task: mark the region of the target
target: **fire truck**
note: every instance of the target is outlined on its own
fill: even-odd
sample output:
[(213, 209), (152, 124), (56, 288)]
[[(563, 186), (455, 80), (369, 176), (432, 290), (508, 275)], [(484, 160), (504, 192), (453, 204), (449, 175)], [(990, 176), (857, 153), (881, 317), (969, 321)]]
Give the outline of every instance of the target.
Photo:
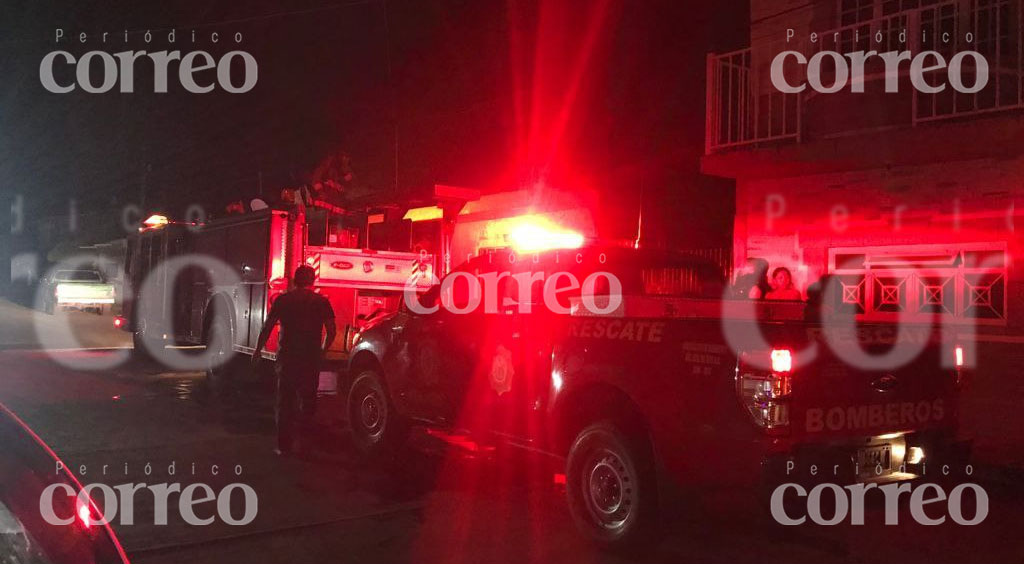
[[(565, 246), (539, 253), (539, 260), (507, 260), (498, 252), (479, 256), (452, 271), (453, 283), (442, 282), (421, 296), (421, 312), (406, 309), (375, 319), (359, 336), (350, 357), (352, 383), (346, 404), (354, 444), (370, 456), (390, 455), (404, 443), (413, 425), (516, 445), (551, 455), (557, 477), (565, 484), (570, 511), (579, 530), (603, 547), (632, 547), (658, 530), (659, 512), (682, 490), (690, 501), (719, 491), (731, 501), (766, 501), (777, 485), (789, 482), (885, 484), (940, 474), (944, 464), (963, 470), (970, 443), (958, 430), (957, 401), (969, 352), (931, 325), (896, 327), (852, 320), (834, 331), (823, 321), (842, 309), (830, 310), (830, 293), (816, 303), (725, 300), (721, 270), (696, 258), (642, 249), (581, 246), (579, 239), (549, 238), (538, 228), (525, 231), (521, 242), (534, 249)], [(578, 280), (598, 271), (614, 274), (621, 284), (621, 301), (612, 308), (610, 287), (557, 285), (558, 302), (540, 302), (532, 275), (574, 274)], [(899, 366), (869, 367), (849, 362), (850, 352), (879, 355), (906, 341), (914, 343), (914, 354)], [(471, 281), (508, 283), (493, 290), (505, 306), (498, 312), (472, 307)], [(604, 309), (583, 307), (588, 296)]]
[[(129, 241), (125, 271), (129, 290), (122, 315), (114, 324), (132, 333), (136, 351), (160, 349), (167, 345), (204, 345), (215, 350), (208, 369), (211, 376), (225, 376), (235, 355), (251, 355), (271, 305), (277, 297), (288, 290), (295, 268), (305, 263), (316, 271), (315, 291), (327, 297), (335, 310), (338, 335), (326, 357), (335, 363), (346, 360), (353, 333), (369, 318), (396, 310), (407, 283), (420, 290), (429, 287), (433, 267), (431, 256), (421, 253), (368, 249), (360, 245), (366, 240), (365, 214), (353, 216), (364, 223), (352, 226), (353, 218), (324, 210), (281, 210), (268, 208), (200, 223), (174, 222), (160, 215), (151, 216)], [(262, 355), (270, 360), (276, 356), (278, 338), (276, 329)]]

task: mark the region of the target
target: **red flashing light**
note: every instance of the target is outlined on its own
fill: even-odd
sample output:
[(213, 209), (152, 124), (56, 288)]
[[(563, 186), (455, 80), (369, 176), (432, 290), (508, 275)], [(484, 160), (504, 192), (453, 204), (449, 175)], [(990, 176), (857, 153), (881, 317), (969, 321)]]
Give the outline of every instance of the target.
[(274, 258), (271, 263), (271, 279), (279, 279), (285, 277), (285, 266), (283, 257), (281, 258)]
[(78, 519), (86, 529), (92, 527), (93, 521), (91, 511), (88, 505), (79, 501), (77, 508), (77, 515)]
[(288, 271), (287, 256), (288, 248), (287, 244), (288, 226), (286, 221), (282, 218), (274, 216), (272, 220), (272, 230), (275, 234), (271, 238), (271, 242), (268, 256), (270, 268), (269, 279), (287, 278), (289, 274)]
[(113, 322), (115, 328), (122, 328), (124, 325), (125, 320), (123, 317), (117, 316), (118, 317), (114, 317)]
[(962, 346), (955, 346), (955, 364), (957, 369), (963, 368), (964, 364), (964, 352)]
[(486, 224), (482, 238), (478, 242), (478, 249), (487, 249), (508, 248), (517, 253), (527, 254), (559, 249), (577, 249), (585, 244), (584, 234), (558, 224), (548, 217), (538, 214), (527, 214), (519, 216), (491, 220)]
[(792, 354), (790, 350), (786, 349), (773, 349), (771, 352), (771, 361), (772, 371), (777, 373), (790, 372), (792, 369)]
[(563, 231), (532, 223), (524, 223), (513, 228), (509, 233), (509, 240), (514, 250), (523, 253), (537, 252), (558, 249), (574, 249), (582, 247), (584, 243), (584, 236), (577, 232), (567, 230)]

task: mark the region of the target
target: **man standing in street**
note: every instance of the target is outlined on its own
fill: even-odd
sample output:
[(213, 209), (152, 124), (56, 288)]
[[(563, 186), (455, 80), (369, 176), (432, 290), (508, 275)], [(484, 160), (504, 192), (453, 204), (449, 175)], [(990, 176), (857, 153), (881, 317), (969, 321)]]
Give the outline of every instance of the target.
[(328, 299), (312, 291), (316, 273), (311, 267), (303, 265), (296, 269), (294, 277), (295, 289), (280, 296), (275, 300), (259, 336), (253, 358), (254, 369), (260, 359), (260, 355), (274, 327), (280, 322), (281, 328), (276, 366), (277, 382), (276, 415), (278, 436), (278, 446), (275, 452), (282, 455), (292, 454), (295, 444), (295, 430), (308, 431), (314, 415), (320, 365), (324, 355), (336, 337), (335, 315)]

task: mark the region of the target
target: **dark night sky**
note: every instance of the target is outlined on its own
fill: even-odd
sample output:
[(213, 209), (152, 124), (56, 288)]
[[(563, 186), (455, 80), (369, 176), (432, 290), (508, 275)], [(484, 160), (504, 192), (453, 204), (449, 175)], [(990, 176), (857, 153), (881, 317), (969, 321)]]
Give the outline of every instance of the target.
[[(260, 172), (267, 192), (300, 183), (326, 152), (340, 148), (351, 154), (359, 186), (384, 193), (395, 190), (395, 130), (398, 137), (397, 198), (439, 182), (492, 189), (531, 184), (541, 177), (550, 185), (596, 187), (613, 209), (636, 208), (640, 186), (663, 213), (686, 208), (703, 143), (704, 56), (707, 51), (742, 46), (747, 10), (745, 1), (704, 2), (601, 0), (582, 1), (444, 0), (432, 2), (313, 0), (288, 4), (219, 2), (143, 3), (124, 1), (48, 6), (40, 2), (6, 3), (0, 10), (0, 191), (24, 195), (31, 209), (59, 213), (73, 196), (81, 209), (110, 210), (115, 219), (123, 205), (146, 198), (146, 206), (181, 214), (191, 202), (218, 208), (230, 199), (254, 197)], [(169, 94), (152, 93), (152, 76), (140, 59), (133, 92), (49, 94), (39, 83), (39, 62), (53, 49), (55, 28), (63, 28), (67, 37), (60, 45), (77, 56), (96, 48), (112, 53), (127, 50), (202, 49), (219, 58), (233, 42), (210, 43), (209, 33), (245, 34), (240, 46), (259, 62), (259, 84), (249, 93), (186, 93), (173, 75)], [(168, 29), (177, 29), (177, 45), (166, 43)], [(636, 211), (613, 215), (627, 225)], [(73, 39), (82, 31), (91, 36), (84, 46)], [(106, 47), (98, 41), (103, 30), (111, 33)], [(153, 30), (153, 43), (145, 44), (143, 31)], [(125, 46), (122, 30), (132, 31)]]

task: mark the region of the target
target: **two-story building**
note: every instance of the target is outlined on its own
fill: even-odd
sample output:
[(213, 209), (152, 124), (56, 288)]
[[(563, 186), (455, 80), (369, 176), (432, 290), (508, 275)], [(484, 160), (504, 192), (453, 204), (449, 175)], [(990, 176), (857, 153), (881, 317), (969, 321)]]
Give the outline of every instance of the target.
[[(1024, 271), (1014, 266), (1024, 251), (1020, 234), (1024, 229), (1024, 76), (1021, 0), (751, 0), (750, 47), (738, 51), (707, 56), (706, 150), (701, 165), (706, 174), (736, 179), (734, 264), (754, 256), (791, 269), (801, 290), (825, 274), (836, 274), (843, 286), (838, 306), (871, 319), (893, 318), (900, 314), (930, 316), (937, 313), (959, 322), (975, 323), (981, 333), (1019, 333), (1024, 326)], [(976, 92), (963, 93), (951, 86), (948, 68), (934, 68), (936, 56), (921, 63), (917, 85), (913, 84), (911, 61), (904, 61), (894, 74), (877, 55), (866, 60), (858, 74), (848, 52), (935, 51), (948, 63), (958, 52), (977, 51), (987, 64), (987, 82)], [(969, 91), (985, 70), (971, 58), (961, 58), (959, 77)], [(787, 55), (773, 84), (771, 67), (783, 51), (797, 51), (804, 56)]]

